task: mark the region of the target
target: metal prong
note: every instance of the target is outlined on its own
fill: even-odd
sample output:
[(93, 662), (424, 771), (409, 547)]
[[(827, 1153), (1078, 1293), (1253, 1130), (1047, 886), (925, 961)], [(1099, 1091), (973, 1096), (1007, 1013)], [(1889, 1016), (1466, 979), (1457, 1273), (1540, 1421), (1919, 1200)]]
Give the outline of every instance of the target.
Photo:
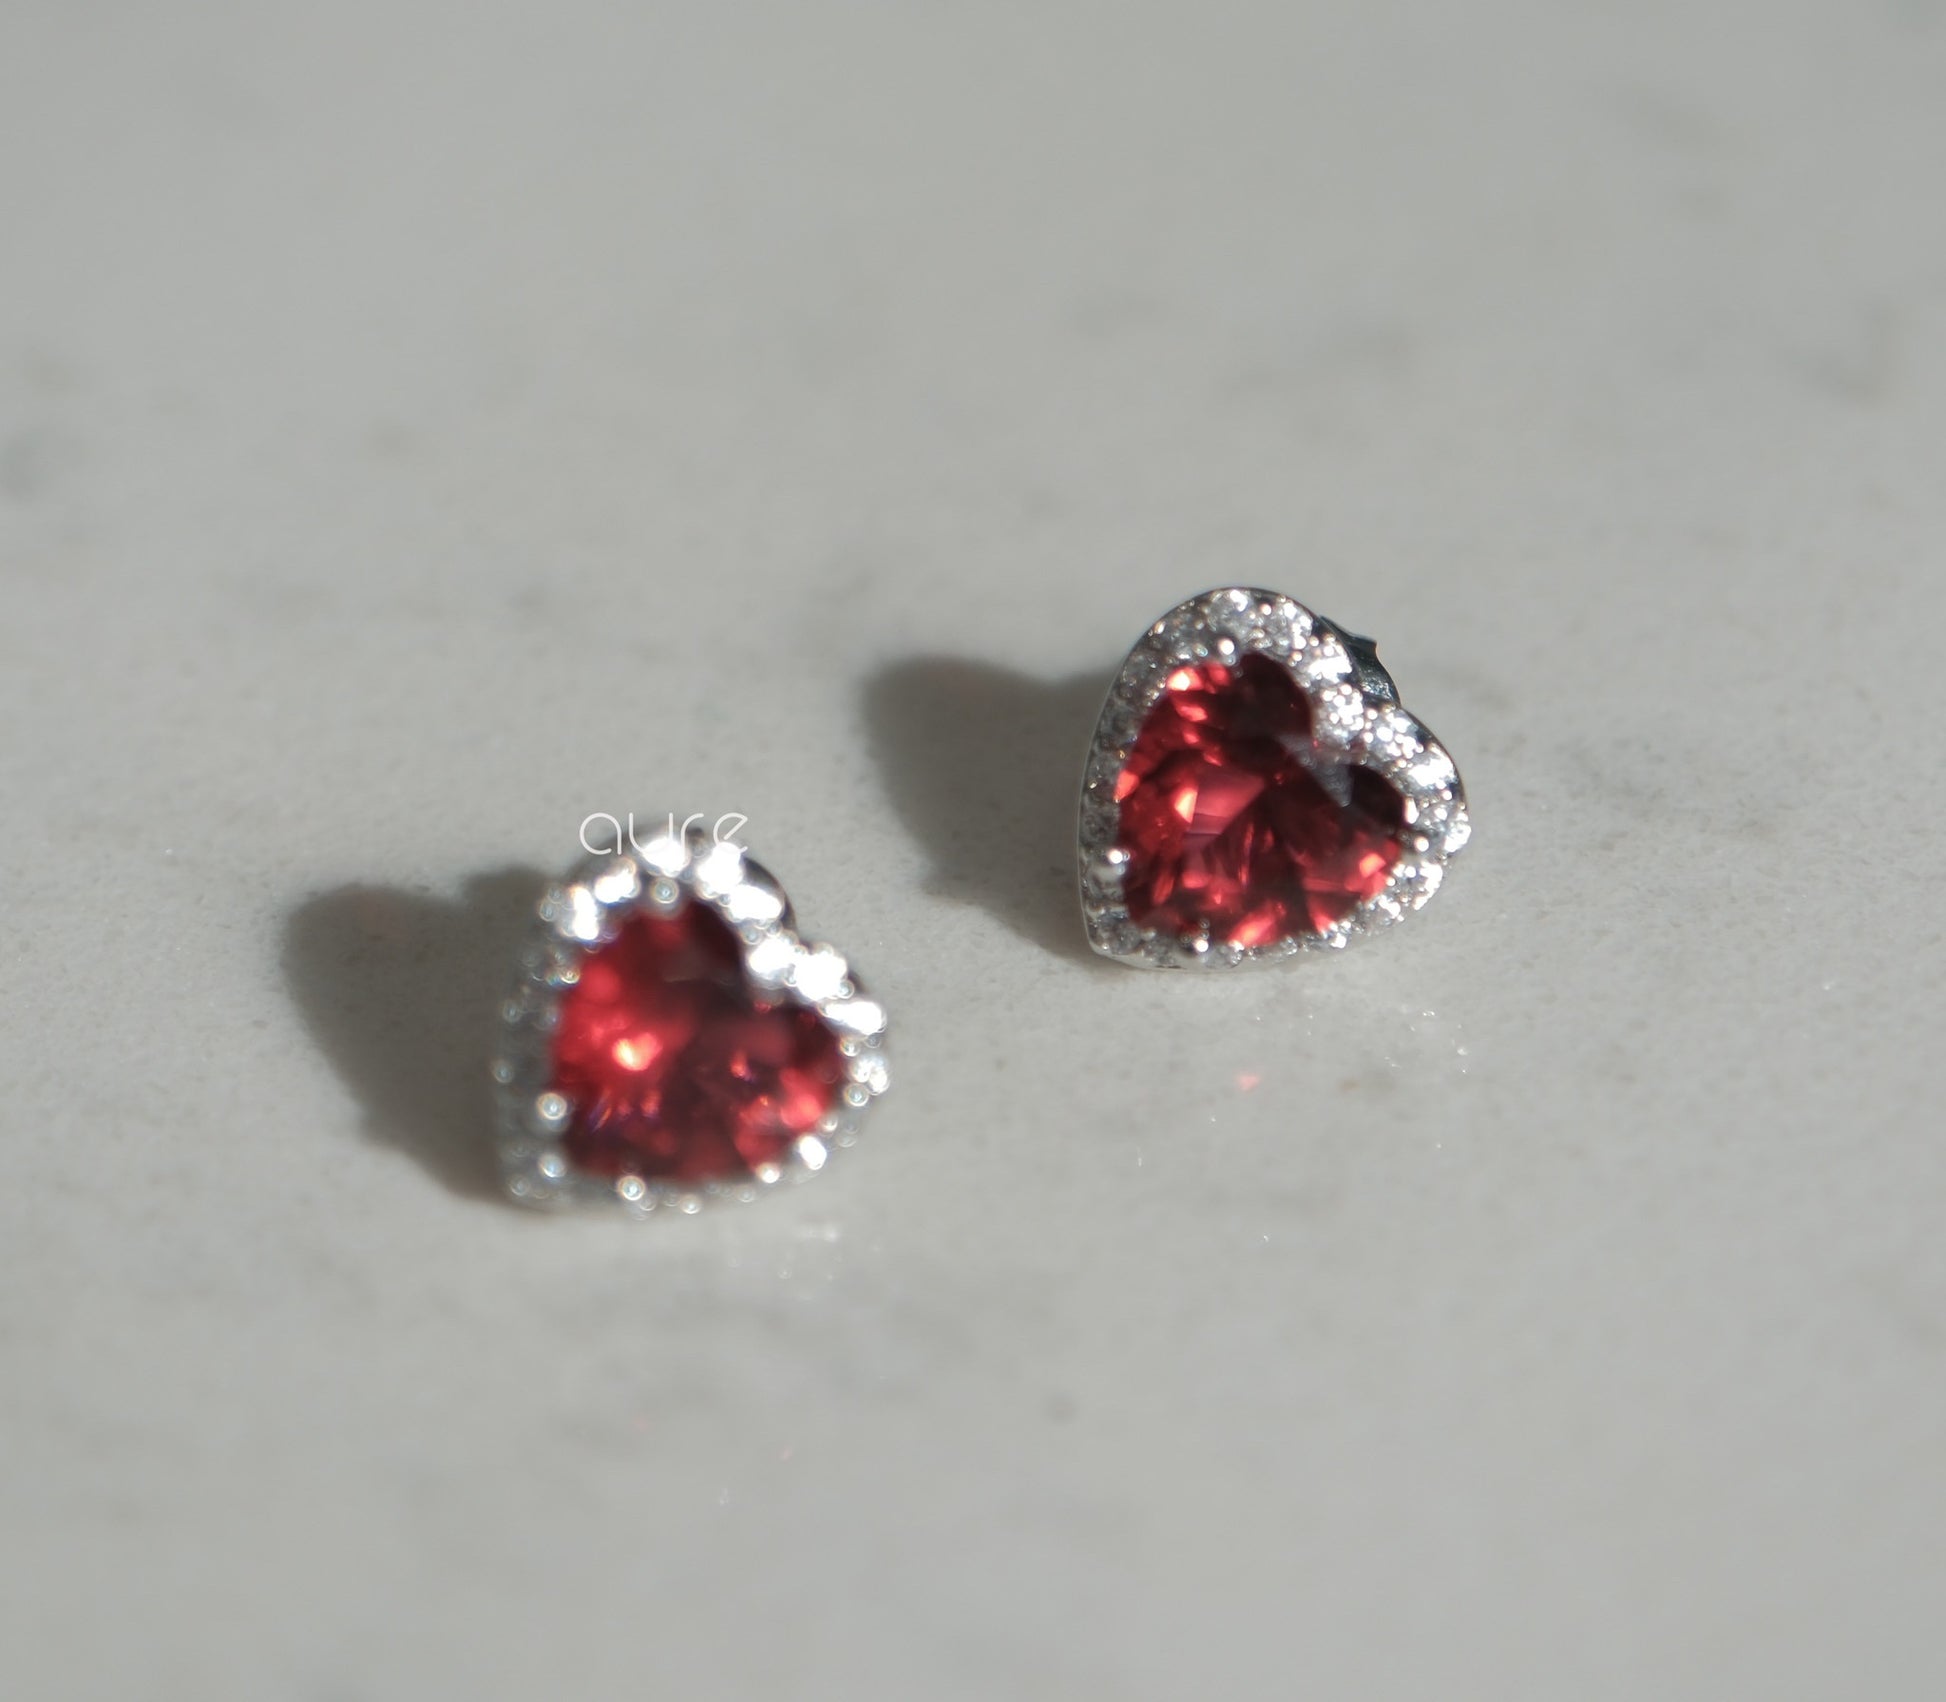
[(1351, 633), (1331, 622), (1317, 616), (1317, 624), (1332, 631), (1344, 645), (1353, 662), (1360, 688), (1371, 698), (1395, 705), (1399, 704), (1399, 695), (1391, 676), (1378, 658), (1376, 640)]

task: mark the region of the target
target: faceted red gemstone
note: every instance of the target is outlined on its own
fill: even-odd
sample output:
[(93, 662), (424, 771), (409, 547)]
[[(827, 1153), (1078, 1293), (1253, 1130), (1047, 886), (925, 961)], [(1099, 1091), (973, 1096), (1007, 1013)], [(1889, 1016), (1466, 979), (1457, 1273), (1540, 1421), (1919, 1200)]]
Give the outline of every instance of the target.
[(739, 1177), (786, 1156), (794, 1138), (813, 1129), (838, 1101), (844, 1075), (837, 1037), (816, 1012), (758, 989), (745, 974), (736, 936), (711, 907), (693, 900), (672, 917), (638, 913), (583, 960), (578, 981), (564, 995), (553, 1043), (552, 1087), (575, 1106), (563, 1141), (568, 1158), (584, 1171), (610, 1177), (627, 1174), (689, 1182)]
[(1389, 783), (1368, 768), (1336, 762), (1314, 743), (1309, 701), (1289, 671), (1267, 657), (1251, 654), (1232, 665), (1214, 661), (1177, 669), (1145, 719), (1115, 789), (1121, 813), (1117, 846), (1127, 853), (1122, 891), (1132, 920), (1145, 927), (1184, 936), (1207, 924), (1212, 940), (1248, 947), (1325, 930), (1383, 889), (1402, 848), (1404, 801)]

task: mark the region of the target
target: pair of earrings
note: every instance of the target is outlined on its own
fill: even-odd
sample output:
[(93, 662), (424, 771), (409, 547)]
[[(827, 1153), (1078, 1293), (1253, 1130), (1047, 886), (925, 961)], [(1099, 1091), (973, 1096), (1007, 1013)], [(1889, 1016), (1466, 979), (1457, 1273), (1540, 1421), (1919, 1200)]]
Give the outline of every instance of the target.
[[(492, 1059), (500, 1164), (511, 1195), (536, 1206), (610, 1202), (639, 1215), (762, 1193), (788, 1177), (815, 1174), (852, 1141), (887, 1084), (886, 1015), (835, 948), (801, 939), (783, 887), (740, 846), (693, 826), (592, 858), (542, 897)], [(1345, 945), (1422, 907), (1469, 836), (1463, 788), (1453, 762), (1432, 734), (1403, 708), (1373, 646), (1275, 592), (1229, 587), (1188, 600), (1157, 621), (1135, 645), (1108, 695), (1084, 769), (1078, 830), (1083, 924), (1096, 951), (1136, 967), (1237, 967)]]

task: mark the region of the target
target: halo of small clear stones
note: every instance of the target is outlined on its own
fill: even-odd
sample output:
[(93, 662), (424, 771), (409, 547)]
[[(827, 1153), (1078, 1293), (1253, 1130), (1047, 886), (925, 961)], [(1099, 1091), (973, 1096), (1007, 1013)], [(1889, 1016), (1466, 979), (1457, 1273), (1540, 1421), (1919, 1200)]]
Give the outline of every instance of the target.
[[(672, 1210), (686, 1215), (725, 1201), (745, 1202), (828, 1169), (833, 1150), (854, 1144), (875, 1102), (889, 1088), (884, 1008), (858, 991), (847, 962), (832, 946), (803, 942), (781, 885), (741, 849), (693, 828), (687, 836), (591, 857), (541, 896), (528, 939), (517, 955), (515, 985), (501, 1007), (498, 1037), (490, 1063), (496, 1145), (504, 1186), (515, 1201), (542, 1208), (603, 1207), (641, 1218)], [(763, 1165), (749, 1176), (688, 1185), (627, 1174), (613, 1179), (576, 1171), (561, 1144), (575, 1107), (551, 1088), (551, 1043), (564, 991), (577, 982), (584, 956), (612, 939), (627, 916), (638, 910), (667, 914), (685, 903), (707, 904), (739, 940), (744, 970), (752, 982), (815, 1010), (837, 1035), (846, 1065), (845, 1086), (817, 1131), (796, 1138), (784, 1163)]]
[[(1139, 967), (1223, 968), (1279, 962), (1306, 951), (1337, 950), (1395, 923), (1427, 902), (1442, 882), (1445, 864), (1465, 846), (1470, 833), (1463, 786), (1451, 756), (1415, 716), (1362, 690), (1353, 660), (1335, 630), (1288, 596), (1260, 589), (1230, 586), (1189, 599), (1161, 617), (1135, 645), (1110, 689), (1084, 769), (1079, 822), (1079, 876), (1084, 923), (1094, 950)], [(1121, 897), (1125, 855), (1116, 849), (1120, 818), (1114, 790), (1145, 720), (1176, 668), (1248, 654), (1266, 655), (1287, 669), (1311, 702), (1314, 736), (1321, 747), (1380, 773), (1405, 799), (1406, 828), (1401, 855), (1382, 891), (1325, 931), (1247, 948), (1146, 929), (1133, 922)]]

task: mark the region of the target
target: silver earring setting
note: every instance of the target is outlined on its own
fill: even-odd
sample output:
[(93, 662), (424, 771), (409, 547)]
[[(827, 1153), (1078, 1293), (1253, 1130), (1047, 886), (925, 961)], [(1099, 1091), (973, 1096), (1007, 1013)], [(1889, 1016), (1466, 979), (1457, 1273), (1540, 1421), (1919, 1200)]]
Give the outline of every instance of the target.
[(1403, 708), (1371, 641), (1352, 636), (1283, 594), (1252, 588), (1224, 588), (1187, 600), (1157, 621), (1136, 644), (1109, 693), (1086, 764), (1078, 825), (1080, 884), (1085, 927), (1096, 951), (1137, 967), (1236, 967), (1340, 948), (1404, 918), (1430, 900), (1470, 833), (1463, 787), (1453, 760), (1425, 726)]
[(510, 1195), (532, 1205), (606, 1204), (640, 1216), (668, 1209), (691, 1213), (712, 1200), (750, 1200), (784, 1182), (816, 1174), (854, 1140), (887, 1082), (885, 1013), (835, 948), (800, 939), (784, 889), (738, 845), (695, 828), (591, 858), (542, 897), (502, 1018), (492, 1067), (500, 1164)]

